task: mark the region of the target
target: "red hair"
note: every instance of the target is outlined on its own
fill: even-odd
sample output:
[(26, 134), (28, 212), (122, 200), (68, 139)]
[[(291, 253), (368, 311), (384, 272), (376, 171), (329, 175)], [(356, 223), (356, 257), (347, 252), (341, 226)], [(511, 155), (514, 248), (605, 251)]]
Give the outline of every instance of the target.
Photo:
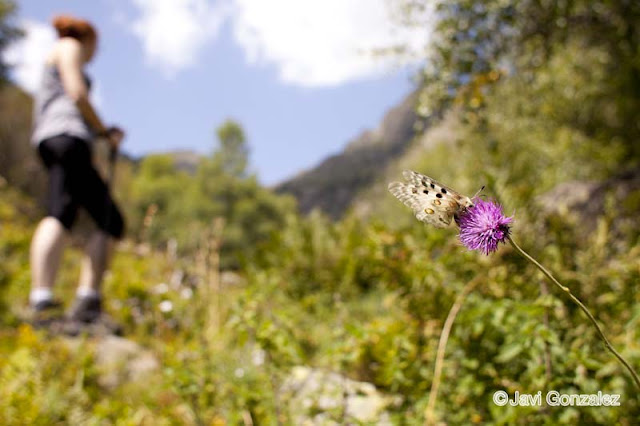
[(59, 15), (53, 18), (52, 23), (58, 34), (58, 38), (69, 37), (75, 38), (80, 41), (97, 40), (97, 33), (93, 25), (89, 21), (81, 19), (68, 15)]

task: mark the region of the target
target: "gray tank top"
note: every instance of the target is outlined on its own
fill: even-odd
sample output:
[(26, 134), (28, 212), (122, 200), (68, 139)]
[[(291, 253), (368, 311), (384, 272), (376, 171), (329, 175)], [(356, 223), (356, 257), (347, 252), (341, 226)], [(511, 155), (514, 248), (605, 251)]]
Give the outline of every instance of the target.
[[(90, 127), (83, 118), (81, 113), (74, 102), (65, 92), (57, 66), (53, 65), (46, 65), (40, 87), (35, 96), (33, 130), (31, 142), (36, 145), (48, 138), (65, 134), (88, 140), (93, 139), (94, 135)], [(84, 77), (88, 87), (90, 87), (90, 80), (84, 73)]]

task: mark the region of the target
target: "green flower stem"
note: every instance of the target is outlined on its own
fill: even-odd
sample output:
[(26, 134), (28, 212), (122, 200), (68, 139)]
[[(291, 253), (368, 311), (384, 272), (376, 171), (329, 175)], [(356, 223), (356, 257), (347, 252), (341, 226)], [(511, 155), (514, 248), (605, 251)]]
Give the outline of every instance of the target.
[(568, 287), (564, 286), (557, 281), (550, 272), (546, 269), (538, 262), (515, 243), (509, 234), (508, 240), (518, 253), (535, 265), (547, 278), (567, 295), (574, 303), (578, 305), (587, 316), (596, 329), (600, 337), (603, 341), (606, 347), (624, 366), (632, 376), (638, 388), (640, 389), (640, 379), (637, 374), (631, 366), (612, 346), (608, 340), (594, 317), (587, 308), (577, 297), (573, 295)]

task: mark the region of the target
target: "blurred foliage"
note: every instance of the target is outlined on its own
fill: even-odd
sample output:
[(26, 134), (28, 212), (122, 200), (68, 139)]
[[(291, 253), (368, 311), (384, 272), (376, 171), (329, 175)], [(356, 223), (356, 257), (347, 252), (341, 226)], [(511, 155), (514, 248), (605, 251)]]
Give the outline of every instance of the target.
[[(461, 248), (454, 229), (438, 230), (417, 224), (409, 211), (386, 192), (386, 179), (399, 179), (401, 167), (416, 168), (470, 195), (486, 183), (486, 195), (497, 198), (515, 215), (514, 237), (592, 309), (613, 344), (638, 370), (640, 366), (640, 268), (639, 191), (619, 195), (616, 187), (602, 195), (604, 208), (589, 217), (565, 208), (551, 215), (539, 198), (565, 181), (615, 181), (620, 169), (636, 170), (637, 124), (629, 122), (636, 104), (632, 75), (638, 64), (635, 20), (637, 5), (631, 2), (453, 1), (440, 4), (434, 67), (443, 75), (424, 80), (424, 91), (441, 91), (434, 108), (453, 115), (452, 136), (426, 150), (417, 143), (379, 184), (386, 196), (369, 199), (373, 208), (367, 221), (353, 213), (336, 223), (316, 212), (304, 217), (296, 213), (291, 199), (274, 195), (247, 172), (248, 156), (245, 137), (238, 123), (228, 122), (219, 130), (220, 146), (191, 172), (177, 168), (171, 155), (154, 155), (118, 170), (118, 191), (128, 210), (130, 238), (120, 245), (105, 283), (107, 308), (125, 328), (127, 337), (147, 347), (162, 364), (143, 380), (123, 379), (115, 388), (103, 384), (104, 371), (95, 362), (95, 340), (81, 338), (76, 348), (20, 323), (29, 283), (28, 246), (38, 213), (33, 202), (9, 185), (0, 185), (0, 320), (0, 424), (287, 424), (302, 407), (293, 405), (282, 386), (295, 365), (308, 365), (372, 383), (395, 401), (388, 409), (395, 424), (420, 424), (427, 406), (439, 333), (455, 298), (468, 282), (477, 282), (458, 315), (449, 338), (436, 414), (446, 424), (638, 424), (640, 407), (633, 381), (604, 348), (583, 314), (557, 293), (541, 291), (542, 276), (507, 246), (488, 258)], [(496, 390), (534, 394), (541, 392), (621, 394), (621, 407), (497, 407), (490, 399)], [(60, 295), (71, 300), (79, 251), (71, 250), (62, 265)], [(344, 414), (331, 412), (326, 419), (345, 423)], [(174, 238), (178, 253), (163, 247)]]
[[(128, 418), (132, 424), (238, 424), (250, 417), (255, 423), (287, 422), (298, 407), (291, 407), (280, 386), (293, 366), (306, 364), (341, 372), (349, 377), (374, 383), (378, 388), (401, 399), (390, 409), (396, 423), (421, 421), (429, 390), (439, 331), (458, 291), (472, 279), (481, 283), (468, 298), (454, 326), (448, 347), (440, 399), (436, 407), (440, 417), (455, 425), (470, 421), (499, 424), (562, 423), (633, 424), (640, 412), (633, 383), (608, 354), (580, 312), (553, 295), (544, 297), (539, 290), (540, 275), (506, 247), (490, 258), (462, 250), (452, 229), (436, 232), (421, 225), (392, 229), (381, 223), (365, 223), (354, 217), (335, 224), (315, 213), (307, 219), (291, 214), (266, 250), (233, 281), (202, 271), (192, 257), (171, 258), (167, 253), (145, 251), (130, 242), (121, 245), (105, 283), (108, 310), (126, 327), (127, 337), (147, 346), (161, 361), (161, 367), (143, 381), (124, 381), (117, 388), (105, 387), (100, 378), (106, 373), (94, 361), (95, 343), (89, 338), (77, 348), (17, 324), (16, 309), (25, 303), (28, 280), (27, 251), (34, 222), (14, 209), (28, 210), (30, 203), (6, 187), (1, 196), (2, 233), (0, 249), (5, 260), (0, 268), (4, 300), (12, 305), (4, 315), (0, 346), (0, 415), (4, 424), (118, 423)], [(622, 251), (610, 243), (609, 214), (601, 219), (598, 233), (581, 244), (554, 242), (555, 228), (541, 234), (518, 221), (517, 236), (530, 244), (537, 239), (545, 248), (540, 257), (595, 310), (616, 347), (637, 366), (640, 359), (638, 294), (638, 243)], [(568, 393), (621, 393), (622, 407), (560, 408), (494, 407), (491, 394), (498, 389), (531, 393), (553, 389)], [(70, 284), (78, 269), (77, 250), (65, 258), (60, 282)], [(549, 382), (543, 361), (548, 344), (553, 365)], [(74, 286), (66, 285), (59, 290), (70, 301)], [(542, 319), (546, 309), (552, 318), (547, 327)]]
[(220, 168), (226, 174), (230, 176), (239, 178), (246, 177), (249, 160), (249, 150), (247, 144), (246, 137), (240, 124), (232, 120), (227, 120), (216, 131), (220, 145), (212, 158), (216, 168)]
[(8, 45), (20, 38), (23, 34), (22, 30), (16, 26), (15, 22), (12, 21), (16, 11), (16, 5), (14, 1), (10, 0), (0, 0), (0, 87), (7, 81), (7, 74), (11, 66), (5, 62), (4, 52)]
[(1, 84), (0, 89), (0, 176), (4, 177), (9, 183), (22, 189), (38, 198), (43, 194), (46, 183), (45, 173), (34, 148), (30, 142), (31, 124), (32, 100), (28, 94), (17, 87), (10, 84)]
[(201, 240), (199, 236), (211, 226), (212, 219), (222, 218), (225, 223), (223, 232), (222, 263), (225, 268), (236, 267), (259, 251), (270, 235), (281, 227), (286, 213), (294, 211), (294, 203), (290, 197), (275, 195), (258, 184), (257, 177), (247, 174), (248, 149), (242, 128), (237, 123), (229, 121), (223, 124), (218, 130), (220, 145), (210, 158), (201, 158), (194, 173), (178, 170), (171, 155), (151, 155), (144, 158), (130, 181), (120, 179), (121, 190), (129, 193), (131, 197), (128, 206), (128, 217), (131, 229), (137, 230), (139, 238), (157, 246), (174, 238), (182, 253), (194, 252)]
[[(623, 145), (630, 160), (636, 165), (640, 154), (638, 140), (640, 133), (637, 115), (640, 105), (640, 6), (638, 2), (625, 0), (574, 0), (552, 1), (527, 0), (523, 1), (497, 0), (478, 1), (466, 0), (436, 1), (435, 9), (436, 17), (435, 34), (428, 49), (429, 56), (421, 77), (423, 88), (419, 111), (424, 115), (432, 115), (442, 110), (443, 105), (462, 102), (471, 109), (478, 109), (485, 103), (483, 97), (489, 86), (504, 76), (519, 81), (522, 89), (517, 98), (523, 109), (540, 112), (561, 119), (575, 130), (599, 138), (606, 144), (613, 140)], [(526, 105), (537, 100), (527, 89), (536, 89), (554, 82), (559, 67), (562, 72), (574, 74), (580, 83), (557, 87), (548, 93), (566, 98), (568, 110), (537, 109), (537, 105)], [(411, 22), (426, 15), (422, 11), (433, 6), (433, 2), (420, 0), (399, 0)], [(433, 15), (427, 14), (427, 19), (433, 20)]]

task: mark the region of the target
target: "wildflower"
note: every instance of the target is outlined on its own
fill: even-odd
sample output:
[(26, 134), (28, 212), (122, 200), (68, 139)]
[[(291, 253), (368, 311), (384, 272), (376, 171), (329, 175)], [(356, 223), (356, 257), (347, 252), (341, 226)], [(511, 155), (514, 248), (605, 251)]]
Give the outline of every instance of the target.
[(167, 284), (163, 282), (162, 282), (153, 287), (152, 291), (156, 294), (164, 294), (168, 292), (169, 290), (169, 288)]
[(257, 349), (254, 349), (251, 356), (252, 356), (252, 361), (253, 365), (258, 366), (263, 365), (265, 361), (266, 357), (266, 352), (259, 348), (255, 348)]
[(164, 301), (160, 302), (158, 306), (161, 312), (166, 313), (171, 312), (173, 309), (173, 305), (171, 301), (167, 300), (162, 300)]
[(478, 250), (487, 255), (497, 250), (498, 243), (506, 241), (510, 231), (510, 224), (514, 218), (504, 216), (500, 205), (492, 201), (485, 201), (477, 197), (474, 201), (474, 206), (469, 208), (461, 214), (458, 223), (460, 227), (460, 240), (469, 250)]
[[(454, 218), (460, 229), (460, 240), (469, 250), (479, 250), (487, 255), (497, 250), (498, 243), (508, 241), (517, 252), (534, 265), (557, 287), (573, 301), (582, 310), (592, 323), (606, 347), (628, 371), (640, 390), (640, 377), (633, 368), (611, 345), (594, 317), (586, 306), (537, 261), (522, 249), (511, 237), (509, 228), (514, 218), (504, 216), (501, 206), (493, 201), (487, 201), (477, 198), (473, 200), (458, 193), (425, 175), (406, 170), (403, 174), (408, 183), (393, 182), (389, 184), (389, 191), (402, 202), (413, 209), (417, 219), (439, 228), (446, 227)], [(431, 418), (439, 379), (434, 381), (426, 415), (427, 419)], [(436, 362), (436, 371), (438, 375), (442, 365), (440, 357)], [(461, 303), (457, 301), (450, 314), (459, 308)], [(470, 291), (473, 281), (465, 287), (466, 291)], [(463, 290), (462, 298), (466, 295)], [(446, 346), (446, 336), (444, 340)]]
[(193, 290), (187, 286), (180, 291), (180, 295), (182, 299), (191, 299), (193, 295)]

